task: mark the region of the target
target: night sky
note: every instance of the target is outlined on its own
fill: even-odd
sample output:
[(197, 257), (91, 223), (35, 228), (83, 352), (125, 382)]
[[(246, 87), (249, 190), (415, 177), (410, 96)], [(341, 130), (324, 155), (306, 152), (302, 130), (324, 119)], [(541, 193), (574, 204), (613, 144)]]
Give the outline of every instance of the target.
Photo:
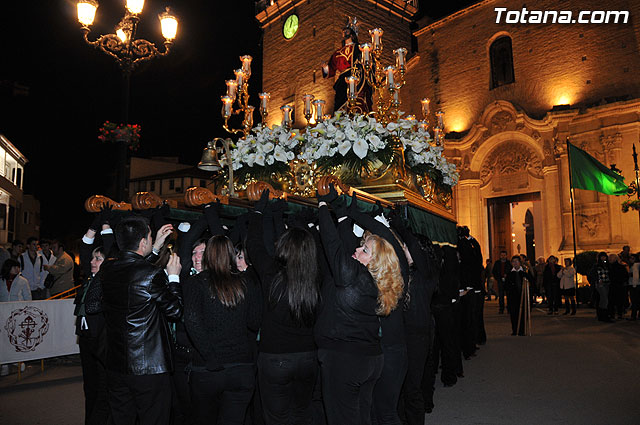
[[(84, 200), (94, 194), (106, 194), (115, 158), (115, 146), (98, 143), (98, 130), (104, 121), (120, 121), (122, 106), (122, 74), (114, 59), (84, 43), (76, 13), (76, 2), (72, 0), (3, 2), (0, 9), (0, 130), (29, 160), (25, 170), (24, 191), (41, 201), (41, 237), (79, 238), (91, 220), (83, 207)], [(240, 66), (239, 55), (248, 54), (254, 57), (250, 89), (254, 105), (261, 87), (261, 31), (254, 17), (254, 0), (217, 1), (211, 0), (183, 0), (174, 2), (146, 0), (138, 35), (161, 46), (163, 41), (157, 16), (168, 4), (179, 19), (178, 35), (170, 55), (152, 60), (139, 66), (131, 78), (130, 123), (140, 124), (142, 128), (139, 156), (179, 156), (181, 163), (197, 165), (206, 142), (215, 137), (225, 136), (220, 117), (220, 97), (225, 91), (224, 80), (234, 77), (232, 71)], [(92, 40), (105, 33), (111, 32), (124, 13), (124, 1), (101, 0), (90, 36)], [(420, 13), (439, 18), (473, 1), (456, 1), (434, 7), (424, 0)]]

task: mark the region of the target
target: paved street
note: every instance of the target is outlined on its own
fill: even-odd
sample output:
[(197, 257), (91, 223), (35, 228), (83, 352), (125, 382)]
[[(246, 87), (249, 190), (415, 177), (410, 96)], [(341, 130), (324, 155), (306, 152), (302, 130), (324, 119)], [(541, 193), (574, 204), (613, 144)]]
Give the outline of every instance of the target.
[[(439, 383), (435, 395), (435, 409), (427, 418), (427, 424), (640, 424), (640, 322), (623, 321), (609, 324), (598, 323), (594, 317), (594, 310), (581, 308), (576, 316), (547, 316), (542, 310), (535, 310), (533, 317), (534, 337), (511, 337), (508, 315), (497, 315), (497, 302), (486, 303), (485, 315), (488, 342), (471, 361), (464, 361), (465, 375), (453, 388), (444, 388)], [(66, 364), (50, 361), (46, 365), (44, 374), (40, 373), (39, 362), (31, 362), (22, 380), (17, 383), (15, 374), (0, 379), (0, 423), (14, 425), (31, 424), (80, 425), (82, 421), (82, 385), (77, 361)]]

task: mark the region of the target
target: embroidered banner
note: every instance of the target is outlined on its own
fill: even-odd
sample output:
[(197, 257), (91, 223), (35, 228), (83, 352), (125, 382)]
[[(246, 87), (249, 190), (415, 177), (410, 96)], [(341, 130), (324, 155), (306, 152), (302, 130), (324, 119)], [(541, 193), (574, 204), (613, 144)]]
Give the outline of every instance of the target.
[(19, 362), (79, 353), (75, 332), (74, 304), (72, 298), (63, 300), (4, 302), (0, 304), (0, 364)]

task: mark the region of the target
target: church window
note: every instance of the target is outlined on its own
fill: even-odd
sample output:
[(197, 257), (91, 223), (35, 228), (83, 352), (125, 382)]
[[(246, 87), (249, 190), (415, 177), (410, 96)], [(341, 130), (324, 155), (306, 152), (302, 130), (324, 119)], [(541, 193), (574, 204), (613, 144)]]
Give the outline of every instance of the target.
[(511, 38), (507, 36), (502, 36), (494, 40), (489, 49), (491, 70), (491, 89), (492, 89), (515, 82), (514, 74), (512, 45)]

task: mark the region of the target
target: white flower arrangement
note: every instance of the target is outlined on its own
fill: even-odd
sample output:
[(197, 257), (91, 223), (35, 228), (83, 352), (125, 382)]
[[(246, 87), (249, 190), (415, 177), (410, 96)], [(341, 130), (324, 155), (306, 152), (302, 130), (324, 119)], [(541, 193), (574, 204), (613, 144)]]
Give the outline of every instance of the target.
[(285, 164), (294, 159), (296, 155), (295, 148), (299, 145), (300, 141), (292, 132), (281, 126), (274, 125), (273, 128), (258, 126), (252, 129), (252, 134), (238, 140), (236, 147), (231, 153), (234, 172), (242, 167), (271, 166), (278, 162)]
[(318, 124), (314, 127), (307, 129), (303, 136), (303, 145), (302, 150), (298, 157), (310, 164), (315, 162), (321, 167), (325, 168), (340, 165), (345, 165), (356, 173), (360, 168), (370, 169), (375, 161), (385, 162), (391, 158), (392, 150), (389, 142), (391, 135), (389, 131), (372, 117), (361, 115), (350, 116), (338, 111), (333, 117)]

